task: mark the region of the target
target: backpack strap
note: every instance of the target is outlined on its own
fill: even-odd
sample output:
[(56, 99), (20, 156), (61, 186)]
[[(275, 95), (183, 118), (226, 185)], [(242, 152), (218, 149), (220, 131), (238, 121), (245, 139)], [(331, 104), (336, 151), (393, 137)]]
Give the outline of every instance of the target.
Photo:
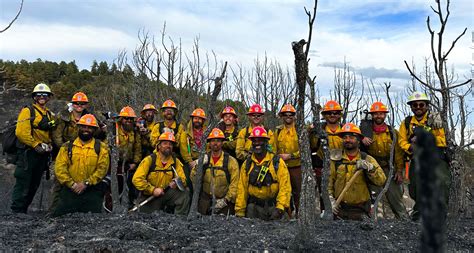
[(406, 127), (407, 138), (410, 139), (410, 124), (412, 117), (413, 116), (407, 116), (404, 121), (405, 129)]
[(229, 154), (226, 152), (224, 152), (223, 168), (223, 170), (225, 173), (228, 185), (229, 183), (230, 185), (231, 177), (228, 167), (229, 161)]
[(249, 133), (249, 126), (244, 129), (246, 129), (245, 136), (245, 140), (247, 140), (250, 134)]
[[(73, 145), (73, 141), (69, 141), (64, 144), (67, 148), (67, 154), (71, 164), (72, 164), (72, 157), (73, 151), (72, 153)], [(100, 140), (94, 138), (94, 150), (97, 155), (97, 159), (99, 159), (101, 148), (101, 144)]]
[(276, 174), (278, 173), (280, 158), (278, 155), (274, 155), (272, 159), (273, 161), (273, 166)]
[(152, 160), (151, 163), (151, 164), (149, 168), (147, 178), (148, 176), (151, 172), (155, 170), (156, 166), (156, 162), (157, 158), (156, 152), (155, 154), (154, 152), (150, 155)]
[(391, 125), (387, 125), (388, 128), (391, 141), (393, 141), (393, 133), (394, 131)]

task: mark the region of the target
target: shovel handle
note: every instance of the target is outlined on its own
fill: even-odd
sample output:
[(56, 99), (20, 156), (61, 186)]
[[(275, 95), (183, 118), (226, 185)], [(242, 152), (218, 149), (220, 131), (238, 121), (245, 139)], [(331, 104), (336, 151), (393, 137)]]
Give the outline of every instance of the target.
[(337, 199), (335, 203), (335, 207), (338, 207), (340, 204), (345, 194), (348, 190), (353, 184), (354, 183), (356, 178), (362, 173), (362, 170), (357, 170), (351, 178), (348, 183), (346, 183), (342, 191)]

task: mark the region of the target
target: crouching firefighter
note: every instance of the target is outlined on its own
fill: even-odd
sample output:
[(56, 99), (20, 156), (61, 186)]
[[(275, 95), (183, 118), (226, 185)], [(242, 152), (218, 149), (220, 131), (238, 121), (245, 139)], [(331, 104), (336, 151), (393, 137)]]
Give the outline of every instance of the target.
[(160, 210), (174, 208), (174, 214), (185, 215), (188, 213), (190, 204), (189, 190), (185, 189), (186, 185), (185, 176), (182, 163), (173, 156), (173, 148), (176, 141), (173, 133), (169, 132), (164, 132), (159, 136), (158, 140), (157, 149), (151, 155), (146, 157), (139, 165), (133, 177), (132, 181), (136, 188), (141, 192), (136, 205), (131, 211), (139, 210), (140, 212), (149, 213)]
[(330, 172), (330, 176), (328, 186), (328, 190), (335, 218), (343, 219), (360, 220), (370, 216), (370, 195), (368, 187), (369, 182), (377, 186), (381, 186), (385, 183), (386, 177), (382, 169), (374, 158), (359, 150), (359, 145), (363, 136), (359, 128), (352, 123), (346, 123), (339, 131), (339, 135), (343, 141), (343, 153), (338, 155), (334, 153), (331, 155)]
[[(199, 199), (198, 210), (202, 215), (208, 215), (212, 213), (223, 214), (235, 214), (234, 209), (237, 192), (237, 188), (239, 176), (239, 169), (237, 160), (222, 150), (223, 144), (226, 138), (222, 130), (214, 128), (209, 135), (207, 139), (211, 151), (208, 155), (210, 161), (204, 165), (202, 188)], [(191, 178), (194, 179), (197, 171), (197, 167), (194, 167), (191, 173)], [(210, 209), (214, 206), (214, 210)], [(213, 205), (211, 204), (215, 201)]]
[(102, 209), (102, 202), (107, 185), (102, 180), (106, 176), (109, 165), (109, 154), (107, 145), (99, 140), (94, 138), (94, 132), (99, 128), (96, 118), (91, 114), (86, 114), (76, 123), (78, 127), (78, 137), (74, 140), (63, 144), (56, 159), (55, 168), (55, 175), (61, 186), (58, 196), (58, 202), (52, 214), (54, 216), (58, 216), (69, 213), (78, 212), (87, 212), (100, 213)]
[(269, 137), (266, 130), (262, 127), (254, 127), (249, 137), (252, 142), (252, 150), (253, 154), (246, 159), (240, 170), (240, 176), (235, 211), (237, 217), (259, 218), (265, 220), (278, 220), (287, 215), (285, 211), (290, 207), (291, 187), (289, 172), (285, 163), (280, 157), (267, 151)]
[(33, 88), (32, 97), (34, 101), (32, 105), (26, 106), (21, 110), (18, 116), (15, 132), (18, 142), (16, 143), (17, 155), (16, 168), (14, 174), (16, 181), (13, 189), (11, 210), (15, 213), (26, 213), (28, 208), (31, 203), (40, 184), (44, 172), (46, 172), (46, 178), (49, 179), (49, 165), (52, 148), (51, 132), (55, 126), (53, 115), (46, 106), (48, 102), (53, 95), (50, 89), (46, 84), (40, 83)]

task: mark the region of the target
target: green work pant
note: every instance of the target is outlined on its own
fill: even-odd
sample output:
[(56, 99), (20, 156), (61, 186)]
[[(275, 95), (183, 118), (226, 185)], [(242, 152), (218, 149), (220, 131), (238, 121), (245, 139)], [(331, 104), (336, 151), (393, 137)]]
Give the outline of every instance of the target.
[[(410, 184), (409, 182), (408, 188), (410, 197), (416, 202), (413, 207), (412, 218), (417, 220), (419, 217), (419, 200), (420, 196), (419, 187), (416, 186), (419, 184), (419, 178), (415, 170), (416, 166), (414, 158), (410, 163), (409, 174)], [(438, 167), (438, 171), (441, 183), (441, 188), (444, 198), (445, 210), (447, 210), (449, 199), (449, 192), (451, 184), (451, 172), (448, 165), (444, 160), (440, 160)]]
[(32, 202), (39, 186), (44, 172), (50, 168), (48, 168), (49, 158), (49, 154), (40, 154), (31, 149), (19, 149), (17, 152), (18, 157), (17, 164), (14, 174), (16, 181), (12, 194), (12, 201), (11, 210), (15, 213), (26, 213), (29, 206)]
[(83, 193), (79, 194), (75, 193), (70, 189), (68, 187), (62, 186), (59, 192), (57, 206), (53, 211), (52, 216), (55, 217), (63, 215), (69, 213), (79, 212), (86, 213), (90, 212), (95, 213), (101, 213), (102, 208), (103, 196), (103, 192), (97, 189), (93, 186), (88, 186)]
[[(184, 191), (180, 191), (177, 189), (168, 189), (165, 194), (159, 197), (156, 197), (149, 202), (143, 206), (139, 208), (139, 211), (145, 213), (151, 213), (155, 211), (163, 210), (167, 207), (174, 207), (174, 214), (183, 215), (187, 215), (190, 207), (190, 203), (189, 192), (188, 190)], [(150, 196), (141, 195), (138, 199), (140, 204), (141, 203)]]
[[(405, 207), (403, 203), (403, 184), (398, 184), (393, 180), (393, 176), (391, 179), (388, 178), (389, 170), (388, 168), (382, 168), (386, 176), (387, 176), (387, 180), (390, 180), (389, 188), (385, 194), (388, 204), (390, 208), (394, 214), (397, 219), (404, 219), (408, 218), (408, 214)], [(380, 193), (382, 189), (385, 185), (381, 186), (381, 187), (370, 184), (369, 189), (376, 192), (375, 198)]]

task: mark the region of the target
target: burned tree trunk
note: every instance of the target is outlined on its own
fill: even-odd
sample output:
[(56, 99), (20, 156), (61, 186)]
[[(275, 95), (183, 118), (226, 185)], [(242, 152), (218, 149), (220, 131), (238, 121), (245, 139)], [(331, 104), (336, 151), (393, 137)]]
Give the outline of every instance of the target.
[(417, 144), (415, 152), (416, 170), (419, 180), (420, 206), (420, 210), (422, 222), (421, 247), (421, 252), (445, 252), (446, 237), (445, 235), (446, 229), (446, 209), (444, 192), (441, 180), (441, 172), (443, 164), (438, 154), (434, 137), (433, 135), (425, 131), (420, 131), (416, 134)]
[(112, 118), (107, 120), (106, 125), (107, 123), (108, 133), (107, 137), (108, 141), (110, 150), (110, 175), (111, 187), (110, 185), (112, 199), (113, 203), (113, 213), (122, 213), (126, 212), (126, 208), (122, 207), (120, 203), (120, 198), (118, 182), (117, 177), (117, 169), (119, 165), (118, 163), (119, 159), (119, 152), (116, 140), (117, 131), (116, 126), (117, 126), (115, 120)]

